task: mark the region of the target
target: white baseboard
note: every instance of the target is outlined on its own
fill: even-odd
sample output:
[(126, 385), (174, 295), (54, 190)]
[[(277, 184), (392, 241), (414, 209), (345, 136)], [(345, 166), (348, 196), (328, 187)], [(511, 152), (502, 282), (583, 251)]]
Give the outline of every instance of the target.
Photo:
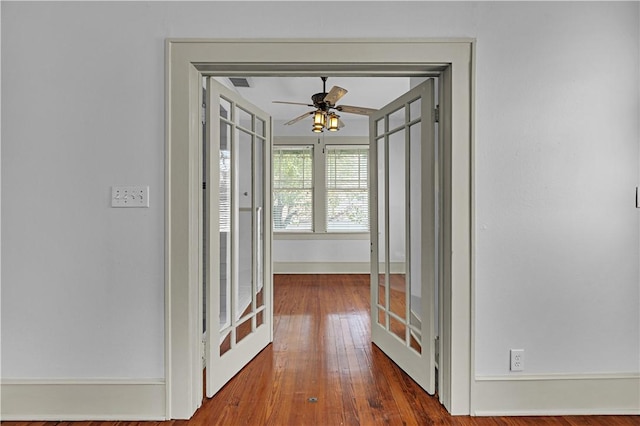
[[(370, 262), (274, 262), (272, 271), (276, 274), (370, 274)], [(391, 264), (391, 273), (402, 273), (406, 264), (398, 262)], [(380, 265), (380, 270), (384, 271), (384, 266)]]
[(71, 421), (88, 420), (164, 420), (166, 415), (165, 406), (165, 380), (127, 380), (95, 379), (72, 380), (26, 379), (24, 380), (3, 380), (0, 386), (0, 415), (2, 421), (23, 420), (41, 421), (50, 420), (58, 421), (65, 420)]
[(484, 377), (476, 377), (472, 387), (471, 414), (477, 416), (523, 416), (558, 415), (640, 415), (640, 374), (626, 374), (548, 375)]

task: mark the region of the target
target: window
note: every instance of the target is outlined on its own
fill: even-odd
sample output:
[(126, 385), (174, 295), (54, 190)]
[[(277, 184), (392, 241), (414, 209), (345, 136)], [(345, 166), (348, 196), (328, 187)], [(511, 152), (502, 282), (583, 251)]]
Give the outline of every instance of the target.
[(273, 221), (274, 231), (313, 231), (312, 215), (313, 193), (313, 146), (276, 146), (273, 150)]
[(289, 138), (276, 138), (273, 150), (273, 228), (275, 232), (300, 232), (321, 234), (347, 232), (365, 233), (369, 231), (368, 139), (362, 138), (330, 137), (327, 142), (323, 139), (305, 137)]
[(368, 148), (360, 146), (353, 147), (347, 146), (326, 146), (326, 221), (327, 231), (360, 231), (365, 232), (369, 230)]

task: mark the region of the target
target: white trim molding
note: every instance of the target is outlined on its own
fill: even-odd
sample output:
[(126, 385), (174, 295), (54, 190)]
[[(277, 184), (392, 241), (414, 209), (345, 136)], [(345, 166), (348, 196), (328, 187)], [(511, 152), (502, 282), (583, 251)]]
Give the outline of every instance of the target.
[[(471, 338), (472, 192), (471, 158), (473, 139), (473, 38), (457, 39), (168, 39), (166, 43), (165, 82), (166, 129), (165, 236), (165, 323), (166, 418), (188, 420), (202, 403), (201, 337), (199, 311), (201, 304), (199, 247), (201, 239), (199, 218), (201, 190), (200, 169), (202, 162), (200, 113), (203, 76), (256, 75), (297, 76), (341, 75), (348, 76), (441, 76), (441, 105), (445, 141), (443, 238), (445, 242), (441, 361), (441, 400), (451, 414), (470, 414), (471, 360)], [(330, 52), (331, 62), (325, 60)]]
[(1, 421), (29, 420), (36, 421), (122, 420), (141, 421), (165, 419), (165, 382), (161, 379), (138, 380), (120, 379), (17, 379), (13, 380), (3, 380), (0, 386)]
[(472, 415), (481, 416), (600, 415), (640, 415), (640, 372), (629, 374), (595, 374), (567, 375), (563, 374), (518, 376), (476, 377), (474, 388)]

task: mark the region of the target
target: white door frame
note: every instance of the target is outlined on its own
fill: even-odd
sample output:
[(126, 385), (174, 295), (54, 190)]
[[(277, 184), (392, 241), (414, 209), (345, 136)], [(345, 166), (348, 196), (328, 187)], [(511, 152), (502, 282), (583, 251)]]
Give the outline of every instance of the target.
[(406, 76), (440, 75), (440, 104), (444, 141), (444, 277), (440, 366), (442, 370), (439, 395), (451, 414), (469, 414), (473, 357), (472, 330), (472, 216), (473, 86), (473, 39), (438, 40), (416, 39), (357, 39), (335, 40), (298, 39), (244, 40), (223, 39), (213, 40), (171, 39), (166, 42), (165, 102), (166, 108), (165, 196), (165, 358), (166, 416), (172, 419), (189, 419), (200, 405), (202, 398), (202, 372), (200, 322), (201, 272), (200, 257), (201, 165), (201, 143), (200, 106), (202, 102), (202, 75), (213, 74), (300, 76), (321, 74), (366, 76), (383, 75)]

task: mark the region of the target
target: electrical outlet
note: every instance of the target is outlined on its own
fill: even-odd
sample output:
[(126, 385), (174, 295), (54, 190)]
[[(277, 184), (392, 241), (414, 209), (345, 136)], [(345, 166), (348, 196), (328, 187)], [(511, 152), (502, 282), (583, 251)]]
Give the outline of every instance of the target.
[(144, 208), (149, 207), (149, 186), (112, 186), (111, 207), (142, 207)]
[(524, 371), (524, 349), (510, 349), (510, 371)]

